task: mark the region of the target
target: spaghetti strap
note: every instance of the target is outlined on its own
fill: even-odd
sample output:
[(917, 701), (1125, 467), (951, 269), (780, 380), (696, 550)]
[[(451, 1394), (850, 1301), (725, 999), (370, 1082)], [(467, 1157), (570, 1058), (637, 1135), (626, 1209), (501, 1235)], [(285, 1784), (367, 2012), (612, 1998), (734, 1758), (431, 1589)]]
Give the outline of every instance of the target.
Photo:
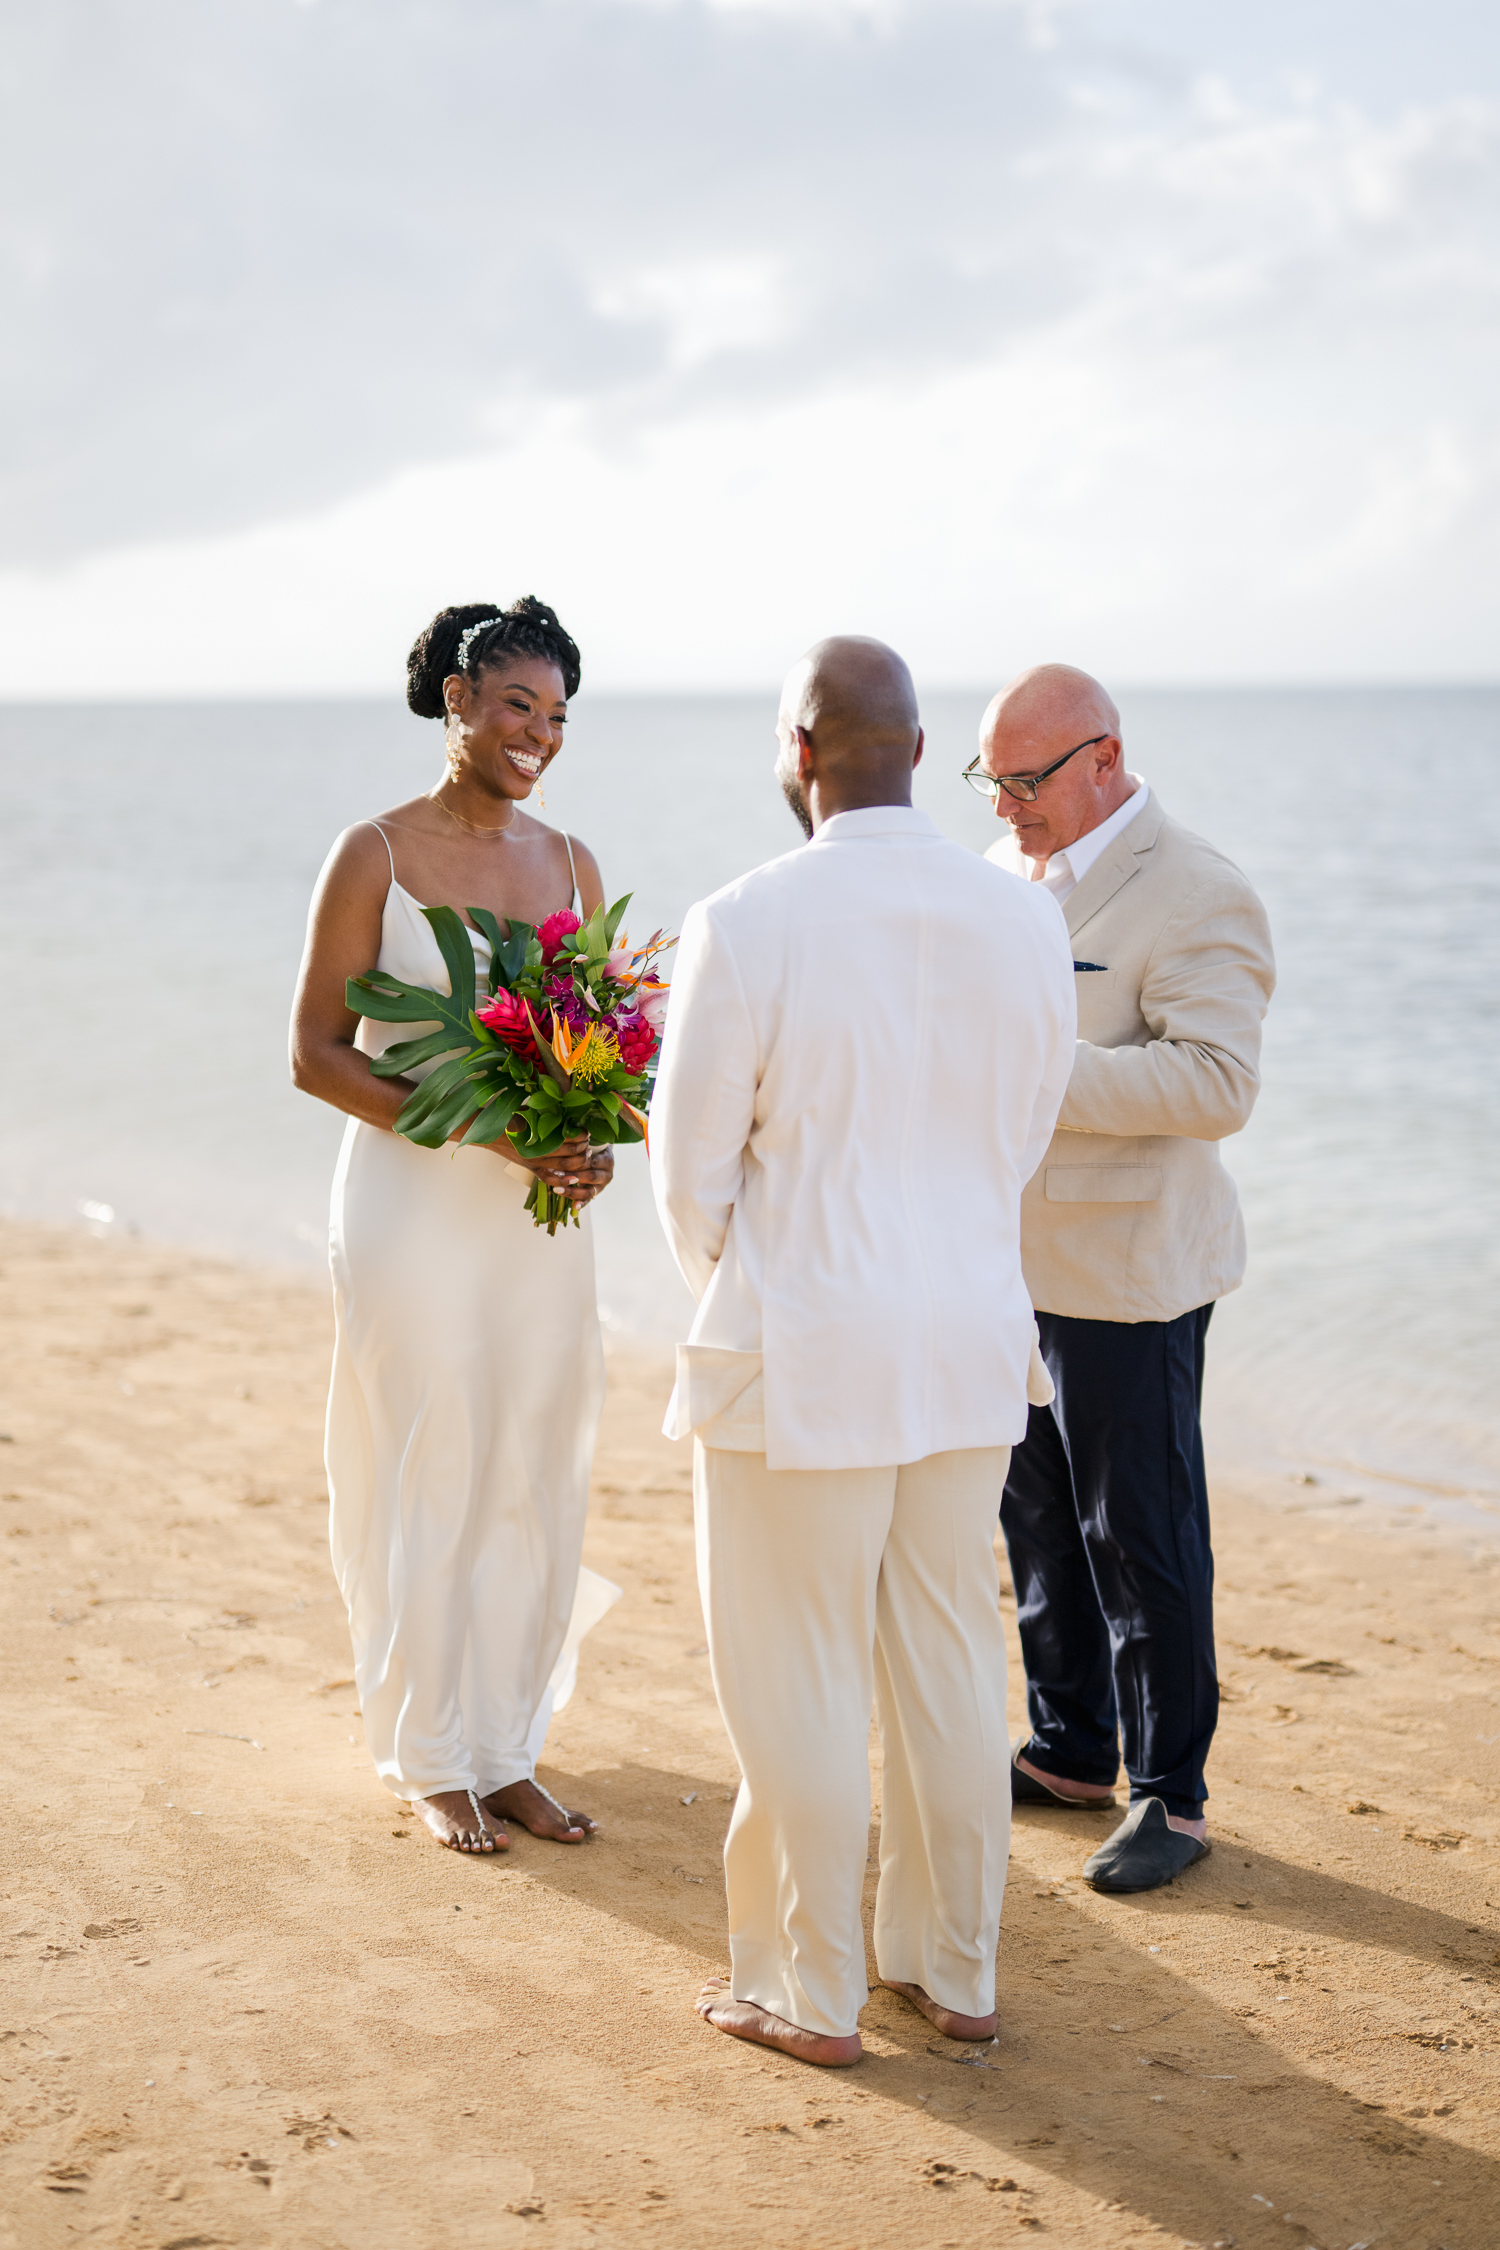
[(572, 884), (569, 903), (570, 907), (579, 900), (578, 888), (571, 836), (564, 830), (563, 835), (568, 854)]
[(397, 883), (394, 866), (394, 859), (388, 836), (379, 823), (368, 819), (363, 825), (374, 826), (386, 844), (392, 885)]

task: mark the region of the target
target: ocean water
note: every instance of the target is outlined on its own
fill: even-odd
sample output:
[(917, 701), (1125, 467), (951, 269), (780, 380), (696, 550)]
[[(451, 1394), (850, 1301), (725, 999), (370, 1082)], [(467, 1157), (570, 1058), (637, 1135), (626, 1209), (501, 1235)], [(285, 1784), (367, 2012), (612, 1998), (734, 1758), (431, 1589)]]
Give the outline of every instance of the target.
[[(1268, 902), (1281, 966), (1255, 1119), (1223, 1152), (1241, 1186), (1252, 1248), (1249, 1279), (1215, 1314), (1206, 1419), (1215, 1459), (1316, 1477), (1335, 1495), (1442, 1506), (1500, 1531), (1500, 1167), (1495, 1154), (1500, 1091), (1500, 690), (1359, 692), (1139, 692), (1122, 697), (1128, 756), (1173, 813), (1237, 859)], [(0, 1208), (199, 1245), (239, 1256), (317, 1266), (325, 1256), (327, 1191), (343, 1120), (289, 1086), (284, 1032), (308, 897), (326, 848), (341, 826), (427, 786), (439, 768), (438, 733), (393, 701), (0, 707), (0, 920), (10, 1032), (0, 1093)], [(631, 928), (675, 927), (690, 900), (799, 840), (772, 778), (774, 696), (615, 698), (582, 695), (547, 787), (549, 813), (596, 848), (611, 897), (632, 888)], [(611, 1328), (661, 1339), (681, 1334), (688, 1305), (654, 1222), (642, 1152), (626, 1150), (597, 1215), (601, 1301)], [(981, 849), (998, 833), (986, 806), (957, 779), (972, 751), (984, 694), (931, 696), (917, 799), (953, 837)]]

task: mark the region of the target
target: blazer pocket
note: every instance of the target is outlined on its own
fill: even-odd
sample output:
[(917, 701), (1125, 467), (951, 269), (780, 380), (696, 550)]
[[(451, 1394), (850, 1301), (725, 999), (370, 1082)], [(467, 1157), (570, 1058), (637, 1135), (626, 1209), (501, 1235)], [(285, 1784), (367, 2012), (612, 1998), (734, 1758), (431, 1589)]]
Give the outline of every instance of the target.
[(1049, 1202), (1068, 1203), (1119, 1202), (1148, 1202), (1160, 1199), (1164, 1175), (1160, 1168), (1122, 1165), (1049, 1167), (1045, 1174), (1045, 1197)]

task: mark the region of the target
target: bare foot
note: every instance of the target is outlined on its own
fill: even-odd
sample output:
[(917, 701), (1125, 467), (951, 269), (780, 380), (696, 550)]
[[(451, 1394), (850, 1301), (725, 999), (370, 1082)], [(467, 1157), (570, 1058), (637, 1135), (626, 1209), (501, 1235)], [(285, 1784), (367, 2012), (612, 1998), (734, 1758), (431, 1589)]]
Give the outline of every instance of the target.
[(1023, 1755), (1017, 1755), (1014, 1761), (1018, 1769), (1042, 1784), (1063, 1801), (1084, 1804), (1112, 1805), (1114, 1801), (1115, 1790), (1113, 1785), (1099, 1785), (1077, 1781), (1051, 1773), (1034, 1765)]
[(707, 2023), (731, 2036), (777, 2049), (795, 2059), (824, 2067), (847, 2067), (861, 2060), (862, 2046), (858, 2033), (843, 2037), (831, 2037), (810, 2032), (752, 2003), (734, 2000), (728, 1977), (709, 1978), (693, 2005)]
[(454, 1790), (412, 1800), (412, 1808), (439, 1842), (449, 1848), (468, 1853), (485, 1854), (509, 1849), (509, 1840), (503, 1830), (465, 1790)]
[(515, 1783), (491, 1793), (482, 1801), (485, 1810), (499, 1820), (513, 1821), (539, 1837), (570, 1844), (579, 1844), (597, 1832), (596, 1824), (584, 1813), (567, 1811), (532, 1780)]
[(964, 2016), (940, 2006), (919, 1985), (881, 1978), (880, 1983), (909, 2000), (944, 2036), (959, 2041), (987, 2040), (995, 2036), (998, 2016), (993, 2012), (983, 2017)]
[(1206, 1842), (1206, 1816), (1191, 1820), (1167, 1814), (1167, 1823), (1170, 1828), (1191, 1837), (1200, 1842)]

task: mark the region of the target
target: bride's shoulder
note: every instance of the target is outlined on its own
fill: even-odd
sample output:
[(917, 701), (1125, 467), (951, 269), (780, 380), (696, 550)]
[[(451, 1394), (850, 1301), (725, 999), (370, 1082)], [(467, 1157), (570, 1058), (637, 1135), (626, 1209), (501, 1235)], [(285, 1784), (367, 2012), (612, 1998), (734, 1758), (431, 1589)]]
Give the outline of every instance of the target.
[(388, 823), (400, 826), (433, 828), (435, 820), (432, 798), (428, 795), (420, 794), (413, 798), (370, 816), (365, 824), (376, 823)]
[(559, 846), (570, 852), (579, 867), (586, 865), (597, 871), (597, 863), (594, 853), (584, 839), (575, 832), (559, 827), (551, 830)]
[(541, 818), (534, 813), (518, 808), (513, 816), (512, 831), (517, 841), (547, 846), (561, 859), (567, 854), (581, 872), (585, 867), (597, 875), (598, 869), (594, 853), (578, 833)]
[(399, 807), (355, 820), (336, 836), (325, 860), (322, 880), (365, 887), (387, 884), (393, 868), (392, 838), (399, 834), (407, 807)]
[(576, 833), (558, 828), (552, 832), (558, 845), (566, 854), (577, 884), (581, 903), (588, 900), (589, 906), (602, 900), (602, 877), (593, 851)]
[(347, 859), (356, 864), (367, 858), (378, 859), (383, 866), (386, 861), (390, 839), (405, 829), (409, 831), (426, 827), (421, 815), (424, 810), (430, 812), (430, 802), (420, 797), (412, 801), (361, 817), (350, 823), (334, 841), (330, 858)]

